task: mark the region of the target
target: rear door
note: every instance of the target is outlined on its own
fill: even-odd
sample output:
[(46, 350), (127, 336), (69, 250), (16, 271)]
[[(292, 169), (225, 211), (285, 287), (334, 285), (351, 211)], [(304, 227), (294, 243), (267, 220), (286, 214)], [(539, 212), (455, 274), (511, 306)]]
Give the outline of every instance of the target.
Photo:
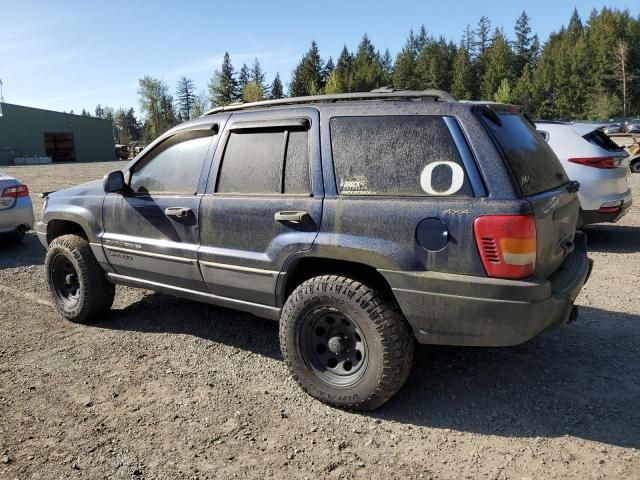
[(200, 214), (201, 242), (198, 257), (203, 276), (210, 292), (218, 296), (270, 306), (276, 305), (275, 287), (285, 260), (292, 254), (310, 248), (318, 232), (321, 220), (323, 195), (319, 145), (319, 116), (316, 109), (301, 108), (267, 112), (238, 113), (231, 116), (216, 153), (207, 192), (202, 201)]
[(506, 164), (513, 176), (522, 194), (531, 204), (536, 221), (537, 251), (534, 275), (545, 279), (558, 268), (564, 259), (573, 249), (573, 240), (579, 217), (579, 201), (576, 193), (556, 155), (530, 121), (521, 114), (501, 110), (499, 105), (491, 108), (482, 115), (483, 121), (502, 153)]

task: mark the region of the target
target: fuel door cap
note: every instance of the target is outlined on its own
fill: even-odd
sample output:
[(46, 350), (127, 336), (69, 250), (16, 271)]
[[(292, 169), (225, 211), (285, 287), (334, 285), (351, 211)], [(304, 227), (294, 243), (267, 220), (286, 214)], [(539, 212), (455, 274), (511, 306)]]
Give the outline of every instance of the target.
[(425, 218), (419, 223), (416, 229), (416, 241), (422, 248), (428, 251), (435, 252), (443, 250), (447, 245), (449, 241), (449, 232), (447, 226), (439, 218)]

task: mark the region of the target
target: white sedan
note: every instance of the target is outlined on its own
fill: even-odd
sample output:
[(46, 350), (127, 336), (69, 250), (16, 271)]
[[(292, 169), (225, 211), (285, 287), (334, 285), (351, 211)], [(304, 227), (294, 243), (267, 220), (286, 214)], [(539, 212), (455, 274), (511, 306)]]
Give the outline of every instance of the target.
[(538, 121), (535, 125), (559, 158), (569, 178), (580, 183), (578, 194), (581, 205), (581, 214), (582, 224), (588, 224), (606, 222), (616, 222), (626, 213), (632, 202), (632, 196), (627, 181), (629, 170), (626, 151), (615, 143), (599, 129), (601, 125), (545, 121)]
[(28, 187), (13, 177), (0, 172), (0, 236), (12, 243), (20, 242), (24, 238), (25, 232), (33, 228), (34, 220), (33, 209)]

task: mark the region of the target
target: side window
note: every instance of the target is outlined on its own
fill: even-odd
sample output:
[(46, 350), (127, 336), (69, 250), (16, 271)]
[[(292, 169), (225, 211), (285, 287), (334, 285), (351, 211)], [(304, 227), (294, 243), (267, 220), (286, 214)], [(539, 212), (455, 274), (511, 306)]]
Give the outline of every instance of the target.
[(282, 131), (252, 132), (240, 132), (231, 132), (228, 140), (223, 159), (216, 192), (225, 193), (280, 193), (281, 189), (284, 143), (284, 135)]
[(333, 159), (338, 186), (338, 192), (342, 195), (377, 195), (422, 196), (473, 195), (472, 189), (464, 169), (463, 163), (454, 141), (442, 117), (436, 116), (367, 116), (363, 117), (333, 117), (330, 122), (330, 128)]
[(135, 165), (130, 180), (130, 188), (137, 193), (154, 193), (195, 194), (203, 165), (214, 132), (210, 130), (196, 130), (177, 134), (169, 138), (157, 146), (139, 162)]
[(310, 193), (309, 174), (308, 131), (289, 130), (270, 130), (235, 131), (230, 133), (224, 153), (217, 184), (216, 193), (267, 193)]

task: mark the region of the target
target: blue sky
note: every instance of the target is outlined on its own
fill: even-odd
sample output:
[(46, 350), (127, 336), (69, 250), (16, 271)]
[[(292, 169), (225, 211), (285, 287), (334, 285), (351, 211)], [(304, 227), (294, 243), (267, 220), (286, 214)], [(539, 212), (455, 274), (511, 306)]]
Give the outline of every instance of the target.
[(137, 80), (146, 74), (165, 79), (174, 91), (176, 79), (183, 74), (194, 79), (198, 89), (205, 89), (209, 77), (220, 64), (224, 51), (229, 51), (235, 68), (258, 57), (262, 63), (270, 83), (277, 70), (286, 84), (292, 70), (313, 39), (317, 41), (323, 56), (336, 58), (344, 43), (353, 51), (365, 31), (380, 51), (388, 47), (394, 56), (405, 42), (409, 29), (417, 30), (423, 22), (429, 33), (458, 41), (466, 25), (474, 25), (482, 14), (488, 16), (494, 26), (502, 26), (508, 35), (512, 35), (514, 23), (523, 9), (527, 11), (534, 31), (543, 39), (567, 22), (576, 3), (583, 19), (587, 18), (592, 8), (610, 7), (629, 8), (633, 16), (640, 13), (638, 0), (610, 0), (606, 3), (557, 0), (480, 2), (476, 0), (439, 1), (399, 0), (376, 3), (372, 1), (327, 0), (316, 2), (266, 0), (241, 2), (183, 1), (130, 1), (111, 0), (99, 2), (68, 0), (62, 2), (1, 0), (0, 5), (0, 78), (4, 83), (4, 98), (8, 102), (56, 110), (73, 110), (78, 114), (83, 107), (94, 111), (96, 104), (137, 108)]

